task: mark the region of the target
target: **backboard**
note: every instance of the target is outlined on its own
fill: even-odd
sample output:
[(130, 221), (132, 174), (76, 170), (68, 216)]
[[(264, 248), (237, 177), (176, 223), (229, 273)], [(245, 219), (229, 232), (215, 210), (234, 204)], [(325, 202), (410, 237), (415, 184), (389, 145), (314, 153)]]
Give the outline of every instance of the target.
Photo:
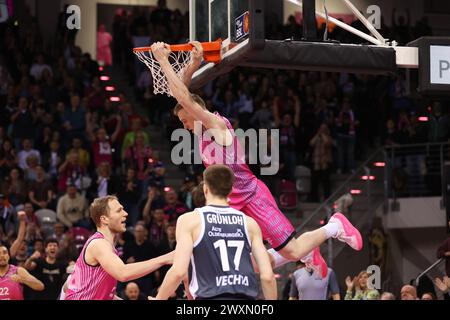
[(245, 40), (249, 34), (249, 1), (245, 0), (190, 0), (190, 39), (202, 42), (211, 42), (221, 38), (224, 50), (227, 51), (229, 46), (233, 46)]
[[(350, 44), (333, 41), (313, 41), (285, 39), (277, 40), (267, 39), (265, 32), (265, 0), (190, 0), (190, 39), (204, 42), (222, 39), (221, 62), (217, 64), (211, 63), (205, 63), (194, 73), (191, 84), (192, 89), (197, 89), (219, 76), (238, 66), (262, 68), (289, 69), (334, 72), (361, 73), (370, 74), (395, 74), (397, 67), (412, 68), (417, 68), (417, 48), (393, 46), (388, 45), (376, 30), (371, 30), (372, 34), (368, 35), (331, 17), (328, 18), (340, 27), (361, 37), (371, 43), (367, 44)], [(359, 19), (367, 23), (363, 17), (358, 17), (361, 13), (347, 0), (343, 0), (348, 5)], [(297, 4), (301, 9), (302, 3), (298, 0), (284, 0)], [(324, 13), (314, 9), (317, 17), (326, 17)]]

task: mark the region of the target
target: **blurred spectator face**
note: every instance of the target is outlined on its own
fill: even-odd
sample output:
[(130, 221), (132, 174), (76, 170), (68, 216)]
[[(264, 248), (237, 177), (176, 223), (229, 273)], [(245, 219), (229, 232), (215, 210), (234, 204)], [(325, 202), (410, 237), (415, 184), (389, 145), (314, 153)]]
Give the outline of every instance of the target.
[(43, 132), (43, 136), (47, 137), (51, 137), (52, 131), (50, 127), (46, 126), (45, 128), (44, 126)]
[(195, 186), (196, 186), (195, 181), (194, 179), (190, 179), (185, 182), (185, 189), (189, 191), (192, 191)]
[(168, 225), (166, 229), (166, 233), (169, 240), (173, 240), (175, 239), (176, 231), (176, 227), (173, 225)]
[(62, 238), (62, 247), (64, 248), (68, 248), (73, 246), (75, 247), (74, 239), (73, 238), (70, 234), (64, 234)]
[(417, 300), (417, 293), (416, 288), (410, 285), (406, 285), (402, 287), (401, 292), (401, 300)]
[(108, 162), (101, 162), (98, 168), (98, 173), (100, 177), (106, 177), (106, 178), (110, 176), (111, 170), (110, 166)]
[(140, 132), (136, 134), (136, 140), (135, 138), (136, 142), (135, 140), (136, 145), (141, 146), (143, 146), (145, 141), (144, 136), (145, 135), (141, 132)]
[(329, 130), (327, 125), (326, 124), (322, 124), (319, 128), (319, 132), (320, 134), (329, 135)]
[(64, 225), (61, 223), (58, 222), (54, 224), (54, 232), (57, 237), (61, 237), (64, 233)]
[(135, 178), (135, 170), (131, 168), (130, 167), (127, 171), (127, 180), (134, 180)]
[(10, 258), (8, 250), (5, 246), (0, 246), (0, 268), (4, 268), (8, 266)]
[(384, 292), (381, 296), (380, 300), (395, 300), (395, 296), (392, 293), (388, 292)]
[(69, 162), (74, 165), (77, 165), (79, 161), (79, 157), (78, 152), (71, 152), (69, 156)]
[(22, 96), (19, 100), (19, 102), (18, 106), (21, 111), (25, 111), (26, 110), (28, 105), (28, 101), (27, 98), (23, 97)]
[(27, 215), (30, 216), (32, 215), (34, 211), (33, 206), (32, 204), (27, 202), (27, 203), (24, 204), (24, 210)]
[(27, 151), (29, 151), (32, 147), (31, 141), (28, 139), (24, 139), (23, 142), (23, 149)]
[(435, 300), (435, 299), (432, 293), (424, 293), (422, 296), (421, 300)]
[(3, 145), (3, 151), (7, 152), (11, 150), (12, 150), (12, 145), (10, 141), (8, 140), (4, 140)]
[(80, 149), (82, 147), (82, 143), (81, 139), (77, 138), (74, 138), (72, 141), (72, 145), (74, 149)]
[(164, 216), (165, 214), (163, 209), (155, 209), (153, 212), (153, 217), (154, 221), (160, 223), (164, 221)]
[(77, 193), (77, 189), (76, 186), (72, 185), (69, 185), (67, 188), (67, 193), (69, 196), (70, 197), (75, 197)]
[(107, 134), (105, 129), (101, 128), (99, 130), (98, 128), (97, 135), (97, 139), (100, 141), (106, 141), (107, 139)]
[(138, 300), (140, 291), (138, 286), (136, 283), (132, 282), (131, 282), (129, 283), (128, 283), (125, 290), (125, 294), (129, 301), (130, 300)]
[(146, 237), (145, 228), (141, 225), (136, 225), (134, 229), (134, 233), (135, 239), (137, 242), (142, 242), (144, 241)]
[(177, 194), (174, 189), (170, 188), (170, 190), (166, 191), (165, 194), (165, 200), (168, 205), (174, 205), (177, 201), (178, 199)]
[(42, 166), (36, 166), (36, 176), (38, 181), (41, 181), (45, 179), (45, 171)]
[(50, 71), (48, 69), (44, 69), (41, 74), (42, 80), (43, 78), (46, 82), (50, 82), (52, 78)]
[(56, 242), (49, 242), (46, 247), (45, 250), (46, 255), (49, 257), (53, 259), (56, 258), (56, 255), (58, 251), (58, 243)]
[(36, 109), (36, 115), (38, 118), (42, 118), (45, 113), (45, 102), (40, 101), (37, 106)]
[(11, 180), (18, 180), (20, 176), (19, 171), (18, 169), (12, 169), (10, 173), (10, 176)]
[(134, 118), (131, 123), (131, 129), (132, 131), (136, 131), (141, 129), (141, 120), (138, 118)]
[[(34, 251), (38, 251), (42, 253), (44, 253), (46, 251), (44, 247), (44, 244), (42, 240), (36, 240), (34, 243), (33, 247)], [(36, 226), (35, 229), (33, 230), (36, 230)]]
[(63, 102), (58, 102), (56, 108), (59, 113), (63, 113), (65, 109), (65, 106)]
[(289, 114), (285, 114), (283, 117), (283, 121), (282, 121), (284, 126), (286, 126), (286, 127), (291, 125), (292, 123), (292, 116)]
[(44, 56), (41, 54), (40, 53), (37, 57), (37, 63), (42, 65), (43, 63), (44, 65)]
[(34, 155), (31, 155), (26, 158), (26, 162), (29, 167), (29, 168), (33, 169), (37, 167), (39, 160), (38, 162), (38, 158)]
[(263, 109), (267, 109), (269, 105), (268, 105), (267, 101), (263, 101), (261, 104), (261, 108)]
[(77, 108), (79, 106), (80, 102), (80, 97), (77, 95), (73, 95), (70, 100), (71, 102), (72, 109), (73, 108)]
[(388, 130), (395, 130), (395, 124), (393, 120), (392, 119), (388, 119), (390, 120), (387, 120), (386, 126)]
[(52, 140), (58, 141), (58, 143), (61, 139), (61, 133), (58, 131), (53, 131), (52, 138)]
[(59, 142), (55, 141), (52, 141), (50, 144), (50, 148), (52, 152), (57, 152), (59, 149)]
[(358, 277), (358, 280), (360, 288), (364, 290), (367, 288), (368, 273), (366, 272), (361, 272)]
[(194, 118), (190, 115), (183, 109), (181, 109), (178, 113), (177, 115), (179, 119), (182, 123), (185, 130), (186, 129), (192, 131), (194, 130)]

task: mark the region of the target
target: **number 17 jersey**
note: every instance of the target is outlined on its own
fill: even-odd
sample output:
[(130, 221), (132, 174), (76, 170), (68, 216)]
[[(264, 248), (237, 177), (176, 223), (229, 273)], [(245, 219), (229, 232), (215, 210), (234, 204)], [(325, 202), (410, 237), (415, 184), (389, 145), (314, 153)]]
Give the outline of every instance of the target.
[(246, 297), (254, 300), (258, 294), (258, 286), (254, 269), (251, 260), (251, 245), (246, 223), (246, 218), (245, 214), (228, 206), (221, 206), (209, 205), (195, 210), (201, 215), (201, 229), (197, 240), (195, 241), (191, 261), (189, 290), (195, 299), (209, 299), (220, 296), (233, 296)]

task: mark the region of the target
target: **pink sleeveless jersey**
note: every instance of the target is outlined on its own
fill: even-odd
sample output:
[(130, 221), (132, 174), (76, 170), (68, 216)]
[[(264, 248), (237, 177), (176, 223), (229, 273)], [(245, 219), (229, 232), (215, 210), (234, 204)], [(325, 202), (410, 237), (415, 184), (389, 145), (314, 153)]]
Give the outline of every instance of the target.
[(9, 264), (9, 268), (7, 272), (4, 276), (0, 276), (0, 300), (23, 300), (23, 285), (9, 278), (17, 272), (18, 267)]
[(223, 119), (233, 138), (233, 143), (229, 146), (221, 146), (214, 142), (213, 138), (207, 131), (203, 130), (202, 137), (197, 136), (199, 142), (200, 152), (203, 163), (206, 167), (213, 164), (223, 164), (228, 166), (235, 174), (235, 181), (233, 187), (232, 192), (229, 196), (230, 206), (239, 210), (255, 196), (258, 180), (249, 168), (245, 161), (245, 152), (242, 148), (231, 124), (227, 118), (220, 116), (216, 111), (215, 115)]
[[(85, 252), (87, 247), (91, 241), (95, 241), (97, 239), (104, 239), (104, 235), (99, 232), (97, 232), (87, 240), (76, 262), (73, 273), (71, 274), (66, 295), (64, 300), (114, 300), (115, 291), (117, 284), (117, 280), (107, 273), (100, 265), (92, 266), (87, 264), (85, 260)], [(118, 255), (117, 251), (114, 247), (114, 253)]]

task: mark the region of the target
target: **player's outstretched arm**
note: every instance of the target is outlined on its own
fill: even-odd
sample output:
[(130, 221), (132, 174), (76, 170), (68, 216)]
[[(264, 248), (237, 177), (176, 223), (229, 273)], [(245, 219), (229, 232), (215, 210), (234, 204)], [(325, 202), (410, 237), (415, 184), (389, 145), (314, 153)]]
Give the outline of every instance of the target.
[(157, 300), (167, 300), (171, 295), (176, 290), (187, 273), (193, 249), (193, 241), (191, 231), (192, 222), (188, 219), (192, 219), (192, 214), (191, 213), (180, 216), (177, 221), (176, 232), (176, 243), (177, 243), (172, 267), (168, 270), (156, 297)]
[(18, 235), (16, 239), (13, 243), (10, 248), (10, 255), (11, 257), (15, 257), (19, 248), (21, 244), (25, 238), (26, 232), (26, 214), (24, 211), (20, 211), (17, 213), (19, 221), (19, 226)]
[(250, 234), (250, 239), (252, 246), (252, 254), (258, 267), (260, 276), (261, 284), (263, 292), (265, 299), (270, 300), (277, 300), (277, 287), (275, 278), (268, 253), (263, 243), (261, 230), (253, 218), (247, 217), (247, 222), (248, 230)]
[(221, 119), (202, 107), (194, 101), (187, 87), (183, 82), (176, 74), (171, 65), (168, 59), (170, 52), (170, 46), (162, 42), (156, 42), (150, 47), (155, 58), (159, 63), (167, 79), (169, 87), (173, 95), (181, 106), (197, 120), (202, 122), (202, 125), (209, 129), (223, 129), (224, 131), (227, 129), (225, 124)]
[(90, 256), (97, 260), (104, 270), (118, 281), (125, 282), (139, 278), (148, 274), (158, 269), (164, 265), (172, 263), (173, 257), (173, 252), (161, 256), (153, 259), (135, 263), (126, 264), (116, 255), (112, 251), (111, 245), (107, 240), (101, 239), (97, 239), (90, 244), (87, 249)]

